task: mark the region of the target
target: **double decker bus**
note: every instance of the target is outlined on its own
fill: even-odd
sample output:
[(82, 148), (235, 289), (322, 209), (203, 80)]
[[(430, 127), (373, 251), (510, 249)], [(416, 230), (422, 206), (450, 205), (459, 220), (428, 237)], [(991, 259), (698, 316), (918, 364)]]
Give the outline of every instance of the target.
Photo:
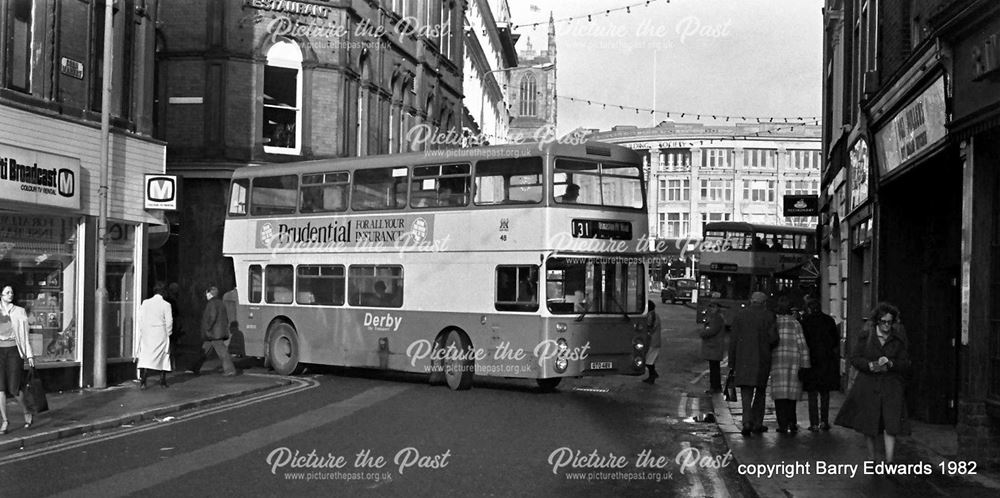
[(704, 230), (704, 243), (699, 259), (698, 305), (697, 320), (703, 323), (707, 305), (712, 302), (720, 304), (728, 325), (733, 312), (746, 305), (752, 292), (761, 291), (768, 295), (771, 307), (777, 298), (787, 296), (794, 307), (801, 308), (805, 297), (815, 292), (818, 281), (818, 264), (815, 230), (803, 227), (765, 225), (740, 222), (714, 222), (707, 224)]
[(427, 373), (432, 383), (445, 383), (454, 390), (470, 388), (474, 375), (535, 379), (542, 389), (554, 389), (563, 377), (612, 374), (640, 375), (644, 368), (647, 273), (637, 244), (648, 235), (641, 158), (628, 148), (598, 143), (510, 145), (244, 167), (233, 174), (224, 235), (224, 255), (232, 258), (237, 282), (237, 320), (244, 333), (247, 355), (261, 357), (281, 375), (299, 373), (305, 363)]

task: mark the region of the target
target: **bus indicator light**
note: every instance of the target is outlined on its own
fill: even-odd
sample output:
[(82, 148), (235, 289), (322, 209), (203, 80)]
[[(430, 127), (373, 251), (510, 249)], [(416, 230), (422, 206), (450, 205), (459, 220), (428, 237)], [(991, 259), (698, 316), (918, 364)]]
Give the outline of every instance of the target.
[(560, 333), (564, 333), (567, 331), (568, 327), (566, 323), (559, 322), (555, 324), (555, 328), (556, 332)]

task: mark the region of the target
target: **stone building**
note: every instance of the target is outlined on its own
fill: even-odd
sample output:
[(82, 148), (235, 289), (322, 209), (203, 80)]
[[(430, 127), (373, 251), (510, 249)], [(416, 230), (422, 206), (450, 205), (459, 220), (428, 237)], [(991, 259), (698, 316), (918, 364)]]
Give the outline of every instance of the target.
[(985, 469), (1000, 470), (1000, 258), (1000, 175), (996, 166), (1000, 158), (1000, 4), (992, 0), (900, 0), (881, 2), (827, 0), (824, 12), (824, 112), (821, 217), (824, 300), (832, 314), (843, 322), (844, 347), (852, 345), (877, 302), (886, 300), (898, 306), (908, 336), (913, 368), (909, 375), (908, 412), (916, 420), (955, 427), (959, 460), (975, 461)]
[(510, 12), (507, 0), (471, 0), (465, 15), (464, 81), (463, 85), (465, 112), (462, 125), (463, 133), (473, 138), (470, 145), (484, 145), (505, 143), (508, 139), (511, 116), (507, 103), (511, 73), (510, 69), (518, 65), (517, 54), (514, 48), (518, 36), (511, 33)]
[[(250, 165), (332, 157), (358, 156), (430, 149), (433, 134), (460, 133), (463, 119), (462, 67), (464, 62), (463, 21), (467, 0), (372, 1), (178, 0), (160, 8), (156, 50), (157, 89), (156, 136), (167, 141), (167, 171), (181, 176), (184, 196), (183, 207), (171, 220), (171, 236), (164, 248), (149, 255), (168, 281), (177, 281), (183, 290), (180, 302), (187, 330), (196, 330), (198, 312), (203, 306), (201, 288), (212, 283), (225, 290), (233, 287), (232, 264), (221, 255), (226, 193), (232, 170)], [(186, 341), (197, 341), (197, 334), (190, 334)]]
[(555, 23), (550, 12), (546, 38), (547, 44), (545, 50), (537, 50), (532, 46), (530, 37), (522, 36), (524, 47), (518, 51), (518, 67), (511, 72), (508, 94), (512, 119), (510, 126), (510, 136), (512, 140), (533, 141), (555, 138), (557, 119), (557, 72)]

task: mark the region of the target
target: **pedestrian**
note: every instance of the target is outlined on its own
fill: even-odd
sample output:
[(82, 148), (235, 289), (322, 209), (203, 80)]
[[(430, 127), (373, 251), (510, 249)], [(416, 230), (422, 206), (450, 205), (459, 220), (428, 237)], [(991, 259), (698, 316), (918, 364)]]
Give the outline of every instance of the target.
[(707, 305), (704, 326), (698, 331), (701, 338), (701, 357), (709, 363), (709, 380), (710, 388), (705, 393), (712, 394), (722, 392), (721, 375), (721, 362), (725, 353), (725, 321), (721, 311), (720, 303), (711, 302)]
[(839, 331), (836, 323), (832, 317), (822, 312), (819, 301), (814, 299), (806, 303), (806, 312), (801, 321), (803, 332), (810, 354), (810, 368), (804, 371), (803, 388), (808, 394), (809, 424), (808, 430), (815, 432), (820, 430), (828, 431), (830, 427), (828, 416), (829, 410), (829, 391), (840, 390), (840, 344)]
[(800, 370), (810, 366), (809, 352), (800, 323), (795, 318), (788, 297), (783, 296), (778, 299), (775, 311), (779, 342), (773, 353), (771, 372), (771, 396), (774, 401), (779, 433), (797, 433), (799, 429), (797, 422), (796, 405), (802, 394), (802, 383), (800, 379)]
[(655, 304), (651, 301), (647, 302), (649, 310), (645, 325), (647, 337), (647, 350), (645, 362), (649, 375), (643, 382), (653, 384), (658, 376), (655, 367), (655, 363), (661, 350), (661, 321), (655, 310)]
[(171, 370), (170, 343), (170, 338), (173, 328), (173, 315), (171, 306), (164, 298), (166, 291), (166, 287), (162, 282), (158, 282), (154, 285), (153, 296), (141, 302), (138, 319), (139, 338), (136, 355), (137, 364), (140, 374), (140, 389), (145, 390), (150, 369), (160, 371), (160, 385), (164, 388), (168, 387), (166, 376), (167, 372)]
[(870, 459), (875, 460), (875, 440), (879, 433), (883, 434), (886, 463), (893, 463), (896, 436), (909, 435), (910, 429), (906, 414), (904, 394), (904, 374), (910, 367), (907, 336), (901, 323), (898, 309), (889, 303), (883, 302), (878, 304), (870, 319), (870, 324), (863, 329), (852, 349), (851, 364), (857, 371), (857, 376), (835, 420), (835, 424), (853, 429), (865, 435)]
[(22, 406), (25, 422), (25, 429), (30, 429), (34, 421), (34, 416), (24, 403), (22, 388), (22, 379), (24, 360), (27, 360), (29, 367), (34, 368), (34, 356), (28, 336), (28, 319), (25, 309), (14, 304), (14, 291), (12, 286), (6, 285), (0, 289), (0, 413), (2, 420), (0, 427), (0, 435), (8, 432), (7, 397), (12, 397)]
[(177, 282), (172, 282), (167, 287), (166, 292), (162, 297), (171, 307), (171, 315), (173, 324), (173, 328), (170, 337), (170, 354), (172, 362), (174, 368), (176, 369), (179, 355), (178, 352), (180, 340), (184, 333), (182, 322), (179, 311), (180, 309), (178, 304), (181, 293), (181, 288)]
[(775, 316), (765, 306), (767, 295), (758, 291), (751, 294), (750, 305), (739, 311), (732, 320), (729, 353), (730, 366), (734, 373), (735, 384), (740, 387), (740, 395), (743, 409), (742, 434), (747, 437), (753, 432), (760, 433), (768, 431), (763, 424), (766, 388), (771, 368), (772, 351), (778, 344), (778, 335)]
[(202, 334), (203, 344), (201, 356), (197, 363), (193, 366), (192, 370), (197, 376), (200, 372), (201, 366), (213, 350), (223, 363), (223, 376), (236, 376), (236, 370), (225, 341), (229, 338), (230, 322), (226, 309), (225, 304), (219, 296), (219, 289), (215, 286), (211, 286), (206, 289), (205, 294), (207, 302), (202, 319)]

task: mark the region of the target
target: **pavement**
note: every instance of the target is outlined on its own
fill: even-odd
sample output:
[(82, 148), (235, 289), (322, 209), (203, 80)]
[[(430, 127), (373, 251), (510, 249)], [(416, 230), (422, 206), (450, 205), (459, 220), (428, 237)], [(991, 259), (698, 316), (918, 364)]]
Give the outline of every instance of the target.
[[(930, 475), (893, 475), (879, 467), (880, 460), (868, 463), (870, 471), (866, 473), (865, 462), (869, 458), (864, 436), (852, 430), (834, 425), (829, 432), (811, 432), (806, 429), (809, 424), (807, 403), (804, 399), (797, 404), (798, 434), (778, 434), (772, 399), (768, 395), (765, 423), (769, 428), (768, 432), (746, 436), (741, 435), (742, 405), (738, 402), (726, 402), (721, 394), (714, 394), (712, 400), (717, 423), (733, 455), (737, 473), (744, 475), (758, 495), (765, 498), (778, 497), (881, 497), (904, 496), (908, 498), (950, 496), (975, 497), (1000, 497), (1000, 475), (986, 473), (980, 464), (975, 470), (977, 475), (946, 475), (939, 466), (942, 462), (957, 461), (957, 439), (955, 426), (927, 424), (911, 420), (912, 432), (910, 436), (897, 438), (895, 464), (921, 464), (919, 468), (930, 471)], [(831, 392), (829, 419), (834, 419), (845, 398), (845, 393)], [(836, 467), (832, 464), (852, 464), (857, 466), (853, 475), (849, 466)], [(881, 458), (881, 437), (876, 454)]]
[(137, 381), (129, 381), (102, 389), (85, 389), (63, 392), (47, 393), (48, 411), (35, 415), (32, 427), (25, 429), (22, 405), (8, 398), (7, 411), (9, 426), (8, 433), (0, 436), (0, 457), (13, 451), (65, 438), (166, 417), (173, 413), (288, 386), (293, 383), (290, 379), (270, 375), (248, 374), (241, 372), (238, 376), (226, 377), (214, 368), (221, 363), (216, 359), (205, 363), (201, 375), (196, 376), (187, 372), (173, 372), (168, 374), (168, 389), (159, 386), (159, 375), (150, 376), (147, 390), (140, 390)]

